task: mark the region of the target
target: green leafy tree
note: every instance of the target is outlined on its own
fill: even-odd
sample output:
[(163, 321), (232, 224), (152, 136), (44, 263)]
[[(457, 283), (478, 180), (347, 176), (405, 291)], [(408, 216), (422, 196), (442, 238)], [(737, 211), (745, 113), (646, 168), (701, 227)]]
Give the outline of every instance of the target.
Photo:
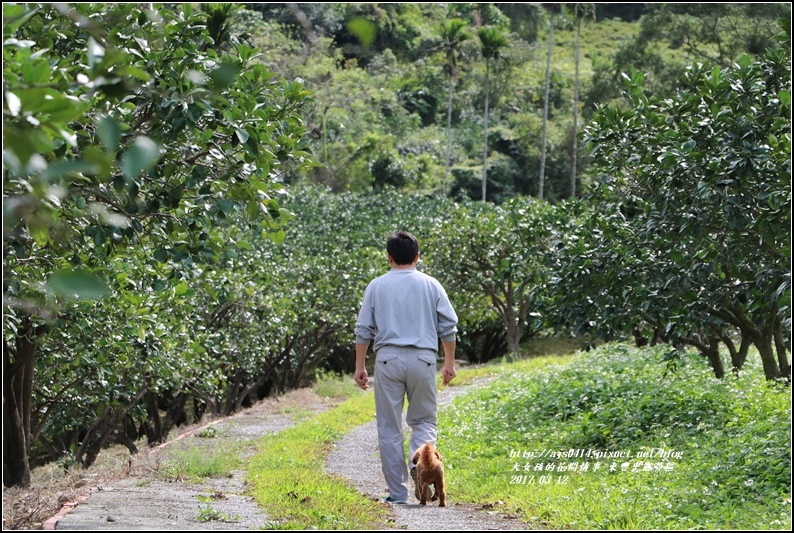
[[(83, 299), (183, 285), (198, 265), (217, 261), (224, 253), (230, 220), (254, 229), (278, 228), (281, 210), (273, 193), (273, 182), (284, 162), (310, 158), (304, 127), (296, 112), (309, 95), (298, 82), (278, 82), (263, 64), (255, 64), (253, 50), (243, 44), (223, 54), (203, 45), (214, 42), (205, 29), (206, 14), (194, 13), (188, 4), (182, 12), (143, 10), (136, 4), (92, 5), (5, 4), (4, 9), (4, 334), (4, 422), (5, 426), (4, 481), (8, 484), (27, 484), (34, 423), (33, 393), (39, 349), (73, 317), (81, 315), (61, 312), (75, 295)], [(124, 278), (115, 257), (169, 265), (148, 287)], [(146, 390), (128, 390), (129, 401), (102, 413), (96, 423), (97, 442), (103, 441)], [(155, 310), (167, 314), (167, 306)]]
[(666, 40), (675, 48), (682, 48), (696, 61), (716, 64), (722, 67), (728, 67), (743, 55), (748, 54), (761, 58), (768, 47), (777, 45), (773, 36), (778, 32), (778, 21), (785, 18), (790, 26), (791, 6), (786, 3), (766, 3), (752, 4), (730, 3), (662, 3), (649, 5), (641, 20), (641, 29), (638, 39), (639, 43), (651, 45)]
[[(787, 344), (790, 337), (790, 216), (791, 212), (790, 115), (791, 96), (789, 36), (785, 35), (781, 46), (769, 49), (763, 61), (754, 62), (747, 56), (731, 68), (696, 66), (688, 70), (676, 99), (659, 100), (641, 91), (642, 75), (636, 74), (629, 81), (629, 109), (602, 108), (586, 132), (587, 143), (605, 177), (600, 188), (618, 208), (610, 209), (614, 248), (605, 247), (590, 257), (599, 261), (589, 268), (599, 270), (592, 286), (605, 287), (598, 279), (605, 272), (635, 272), (623, 286), (633, 289), (620, 304), (603, 299), (598, 312), (614, 316), (643, 318), (671, 341), (695, 345), (709, 358), (719, 376), (721, 363), (714, 358), (719, 343), (727, 344), (735, 367), (740, 366), (749, 343), (757, 347), (768, 380), (790, 373)], [(728, 332), (739, 330), (743, 346), (736, 350)], [(585, 275), (579, 281), (588, 285), (591, 276)]]
[(546, 290), (549, 281), (547, 263), (556, 231), (554, 207), (530, 198), (514, 198), (499, 206), (479, 203), (471, 203), (460, 205), (438, 229), (433, 240), (431, 260), (450, 292), (454, 303), (462, 308), (460, 316), (465, 316), (471, 307), (479, 315), (478, 308), (485, 302), (498, 318), (506, 339), (507, 349), (512, 358), (518, 355), (521, 341), (537, 333), (544, 324), (540, 312), (547, 297)]
[[(585, 99), (585, 110), (593, 109), (595, 104), (604, 104), (609, 100), (619, 98), (622, 91), (622, 76), (633, 68), (645, 75), (644, 91), (659, 97), (673, 97), (684, 71), (693, 63), (704, 62), (729, 67), (745, 54), (758, 58), (762, 58), (768, 46), (776, 46), (775, 35), (779, 32), (778, 19), (790, 21), (791, 9), (789, 4), (781, 3), (746, 4), (732, 3), (660, 3), (656, 4), (638, 4), (644, 12), (638, 22), (638, 32), (618, 48), (609, 60), (594, 64), (594, 75)], [(598, 4), (599, 11), (604, 9), (604, 4)]]
[(543, 9), (547, 6), (536, 3), (516, 3), (510, 4), (504, 3), (500, 3), (497, 8), (508, 18), (510, 31), (529, 43), (533, 43), (537, 40), (537, 36), (543, 22)]

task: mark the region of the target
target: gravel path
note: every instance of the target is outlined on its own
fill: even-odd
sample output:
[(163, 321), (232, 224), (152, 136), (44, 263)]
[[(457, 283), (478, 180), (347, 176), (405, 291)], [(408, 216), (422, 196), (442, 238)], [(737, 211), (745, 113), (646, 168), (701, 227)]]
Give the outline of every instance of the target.
[[(277, 399), (268, 399), (236, 415), (190, 430), (157, 449), (139, 454), (130, 459), (128, 475), (94, 488), (87, 497), (66, 504), (60, 512), (44, 523), (42, 529), (73, 530), (247, 530), (264, 528), (269, 520), (267, 514), (247, 493), (244, 471), (233, 471), (228, 478), (206, 478), (199, 483), (181, 479), (163, 481), (163, 468), (173, 455), (188, 448), (203, 447), (216, 450), (232, 445), (244, 455), (254, 452), (254, 441), (264, 434), (281, 431), (292, 426), (296, 414), (307, 416), (333, 407), (333, 403), (305, 389)], [(512, 517), (506, 517), (480, 507), (455, 503), (454, 493), (448, 495), (448, 507), (440, 508), (434, 503), (425, 507), (415, 503), (391, 506), (393, 517), (382, 529), (437, 530), (494, 530), (529, 529), (528, 525)], [(385, 485), (380, 468), (375, 421), (356, 428), (345, 436), (327, 458), (326, 471), (344, 477), (365, 495), (378, 499), (385, 494)], [(439, 394), (440, 408), (455, 397), (471, 390), (471, 385), (444, 388)], [(210, 426), (215, 435), (211, 438), (198, 436)], [(485, 380), (479, 380), (476, 386), (484, 384)]]
[[(447, 492), (447, 507), (438, 507), (436, 502), (431, 502), (426, 506), (421, 506), (412, 497), (407, 505), (391, 505), (393, 516), (392, 529), (431, 531), (444, 530), (508, 530), (531, 529), (531, 527), (514, 516), (502, 515), (478, 506), (455, 503), (454, 493)], [(365, 495), (375, 500), (383, 498), (386, 493), (386, 484), (382, 473), (378, 451), (376, 421), (355, 428), (336, 443), (334, 449), (326, 459), (326, 471), (344, 478), (353, 486)], [(449, 404), (456, 397), (468, 392), (475, 386), (483, 386), (488, 380), (479, 380), (476, 385), (449, 387), (439, 391), (439, 407)], [(407, 439), (411, 431), (404, 425)]]
[[(328, 401), (306, 390), (290, 393), (281, 398), (264, 400), (255, 406), (232, 416), (192, 430), (163, 446), (148, 453), (142, 452), (131, 460), (130, 474), (116, 481), (95, 488), (86, 500), (67, 504), (58, 515), (45, 522), (43, 529), (72, 530), (247, 530), (262, 529), (268, 521), (267, 513), (246, 493), (245, 471), (232, 471), (229, 478), (204, 478), (199, 484), (183, 480), (164, 481), (159, 473), (173, 454), (190, 447), (198, 446), (219, 449), (224, 446), (233, 446), (236, 451), (242, 446), (242, 456), (254, 453), (254, 441), (264, 434), (279, 432), (294, 425), (294, 414), (308, 414), (320, 412), (333, 406)], [(210, 438), (199, 437), (200, 433), (209, 427), (213, 428), (214, 436)]]

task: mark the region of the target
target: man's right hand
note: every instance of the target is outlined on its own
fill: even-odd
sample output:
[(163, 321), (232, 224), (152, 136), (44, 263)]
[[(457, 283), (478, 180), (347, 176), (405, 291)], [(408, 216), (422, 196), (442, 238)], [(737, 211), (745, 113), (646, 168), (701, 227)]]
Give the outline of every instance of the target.
[(456, 373), (454, 365), (445, 365), (442, 372), (443, 383), (446, 387), (456, 376)]

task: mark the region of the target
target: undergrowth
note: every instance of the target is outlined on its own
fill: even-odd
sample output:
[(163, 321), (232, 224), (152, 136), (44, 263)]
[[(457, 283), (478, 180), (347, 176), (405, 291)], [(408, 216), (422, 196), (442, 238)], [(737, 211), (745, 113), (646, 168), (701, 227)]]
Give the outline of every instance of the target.
[(790, 387), (765, 381), (761, 370), (751, 362), (742, 373), (716, 380), (704, 360), (695, 354), (687, 354), (677, 372), (665, 374), (664, 349), (637, 349), (621, 344), (612, 344), (578, 356), (571, 364), (542, 367), (536, 358), (509, 366), (497, 382), (462, 398), (440, 414), (439, 439), (443, 446), (449, 493), (461, 501), (503, 503), (505, 511), (517, 512), (526, 520), (547, 528), (604, 529), (787, 529), (791, 526), (790, 461)]

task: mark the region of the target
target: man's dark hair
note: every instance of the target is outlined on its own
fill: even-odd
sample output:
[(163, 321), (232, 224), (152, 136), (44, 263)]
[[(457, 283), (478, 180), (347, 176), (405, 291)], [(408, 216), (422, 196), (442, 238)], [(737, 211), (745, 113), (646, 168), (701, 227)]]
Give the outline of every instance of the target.
[(404, 231), (398, 231), (389, 236), (386, 247), (387, 251), (397, 265), (407, 265), (411, 264), (419, 253), (419, 244), (417, 240), (411, 233)]

